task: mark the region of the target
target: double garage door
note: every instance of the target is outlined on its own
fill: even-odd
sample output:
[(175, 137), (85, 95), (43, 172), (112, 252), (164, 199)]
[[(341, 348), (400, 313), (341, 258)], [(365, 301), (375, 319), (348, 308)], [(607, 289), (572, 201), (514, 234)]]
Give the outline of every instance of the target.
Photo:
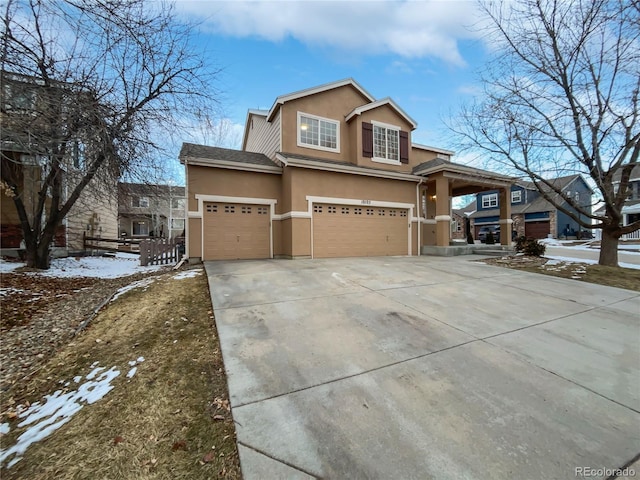
[(270, 258), (270, 207), (266, 205), (238, 204), (225, 203), (204, 203), (204, 209), (203, 226), (204, 230), (203, 247), (204, 260), (245, 259), (251, 259)]
[(316, 203), (313, 207), (313, 254), (315, 258), (336, 257), (367, 256), (408, 255), (408, 209), (403, 209), (345, 205), (324, 204)]
[[(313, 254), (314, 258), (367, 256), (407, 255), (409, 235), (408, 209), (362, 206), (323, 204), (313, 204)], [(221, 203), (210, 202), (204, 204), (203, 231), (203, 260), (257, 259), (270, 258), (271, 254), (270, 235), (270, 206), (264, 205)]]

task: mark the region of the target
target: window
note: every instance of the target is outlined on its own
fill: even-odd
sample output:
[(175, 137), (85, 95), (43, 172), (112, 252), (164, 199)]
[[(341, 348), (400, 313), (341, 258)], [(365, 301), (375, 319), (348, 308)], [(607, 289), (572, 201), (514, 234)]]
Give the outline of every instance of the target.
[(149, 198), (147, 197), (134, 197), (132, 200), (132, 206), (135, 207), (144, 208), (148, 208), (149, 206)]
[(235, 213), (235, 205), (225, 205), (224, 212), (225, 213)]
[(498, 205), (498, 196), (497, 192), (492, 194), (484, 195), (482, 198), (482, 207), (484, 208), (488, 208), (497, 207)]
[(516, 190), (511, 192), (511, 203), (520, 203), (522, 200), (522, 191), (520, 190)]
[(251, 214), (252, 210), (250, 206), (242, 206), (241, 209), (241, 213), (244, 214)]
[(149, 226), (147, 222), (147, 221), (142, 220), (144, 221), (133, 221), (132, 223), (132, 227), (133, 235), (136, 236), (148, 236), (149, 234)]
[(184, 229), (185, 223), (184, 219), (177, 219), (173, 218), (171, 221), (171, 228), (174, 229), (180, 229), (180, 230)]
[(11, 83), (8, 81), (3, 85), (4, 91), (4, 108), (8, 111), (28, 112), (35, 110), (36, 98), (36, 92), (34, 87), (17, 83)]
[(268, 207), (258, 207), (257, 211), (258, 215), (264, 215), (268, 214)]
[(374, 123), (373, 126), (373, 160), (375, 161), (398, 164), (400, 163), (399, 133), (401, 129), (389, 125)]
[(306, 147), (335, 152), (339, 152), (339, 122), (334, 120), (324, 118), (308, 114), (298, 112), (298, 146)]
[(206, 211), (210, 213), (217, 213), (218, 209), (218, 206), (214, 204), (207, 204), (206, 207)]
[(184, 209), (185, 207), (185, 199), (183, 198), (172, 198), (171, 202), (172, 204), (172, 209)]

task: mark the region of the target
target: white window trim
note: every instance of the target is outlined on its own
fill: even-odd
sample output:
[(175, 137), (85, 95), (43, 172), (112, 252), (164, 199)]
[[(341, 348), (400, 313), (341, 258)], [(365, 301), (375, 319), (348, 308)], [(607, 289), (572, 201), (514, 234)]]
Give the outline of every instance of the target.
[[(484, 195), (482, 197), (482, 208), (494, 208), (498, 207), (498, 196), (497, 192), (492, 194)], [(491, 199), (495, 199), (495, 204), (492, 204)]]
[[(394, 125), (376, 121), (371, 121), (372, 125), (391, 130), (394, 130), (398, 132), (398, 160), (394, 160), (386, 158), (376, 157), (374, 156), (370, 159), (374, 162), (387, 164), (392, 165), (401, 165), (400, 158), (400, 135), (401, 127)], [(374, 144), (373, 146), (373, 150), (375, 153), (375, 129), (372, 135)]]
[[(511, 203), (518, 203), (522, 202), (522, 190), (513, 190), (515, 191), (511, 191)], [(514, 194), (517, 194), (518, 198), (516, 199), (518, 200), (514, 199)]]
[[(297, 146), (303, 148), (309, 148), (324, 151), (335, 153), (340, 153), (340, 127), (341, 129), (340, 121), (298, 111), (297, 114)], [(318, 145), (314, 145), (301, 142), (301, 132), (300, 128), (301, 122), (301, 115), (316, 120), (334, 124), (336, 125), (336, 147), (335, 149)], [(320, 141), (320, 133), (318, 133), (318, 141)]]

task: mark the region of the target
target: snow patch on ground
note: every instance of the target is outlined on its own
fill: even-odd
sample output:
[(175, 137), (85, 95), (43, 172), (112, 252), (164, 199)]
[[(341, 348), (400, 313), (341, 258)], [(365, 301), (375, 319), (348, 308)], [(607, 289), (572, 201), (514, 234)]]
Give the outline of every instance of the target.
[(180, 280), (189, 278), (193, 278), (197, 276), (202, 274), (202, 269), (192, 269), (194, 270), (190, 270), (182, 272), (181, 272), (173, 276), (172, 278), (176, 280)]
[(2, 297), (11, 294), (18, 293), (22, 293), (26, 290), (9, 287), (5, 288), (0, 288), (0, 297)]
[[(561, 256), (544, 256), (551, 260), (544, 265), (556, 265), (560, 262), (573, 263), (580, 263), (585, 264), (594, 265), (598, 264), (598, 260), (584, 259), (576, 258)], [(619, 266), (623, 268), (640, 269), (640, 265), (619, 262)], [(553, 261), (554, 263), (550, 263)]]
[(94, 368), (85, 378), (89, 381), (82, 384), (75, 390), (63, 393), (60, 389), (51, 395), (45, 395), (43, 402), (36, 402), (18, 414), (18, 418), (23, 419), (17, 426), (22, 427), (29, 426), (18, 438), (15, 445), (0, 451), (0, 463), (4, 464), (12, 456), (5, 467), (9, 468), (19, 461), (29, 446), (49, 436), (62, 426), (71, 420), (74, 414), (81, 410), (85, 404), (92, 404), (104, 397), (104, 396), (115, 387), (110, 383), (121, 373), (114, 366), (105, 371), (105, 367)]
[(113, 302), (122, 295), (127, 292), (137, 288), (141, 288), (145, 290), (155, 281), (155, 277), (151, 277), (134, 282), (119, 289), (116, 293), (111, 300)]
[[(91, 372), (85, 376), (86, 382), (78, 386), (77, 390), (70, 391), (65, 393), (59, 390), (52, 394), (43, 397), (43, 402), (35, 402), (27, 408), (18, 406), (18, 418), (23, 420), (16, 426), (19, 428), (29, 426), (18, 438), (15, 445), (0, 451), (0, 464), (6, 464), (6, 468), (10, 468), (22, 459), (22, 456), (31, 445), (49, 436), (62, 426), (71, 420), (74, 414), (81, 410), (85, 405), (90, 405), (101, 399), (115, 387), (110, 383), (121, 374), (115, 365), (109, 369), (99, 366), (99, 362), (95, 362), (90, 366)], [(135, 366), (127, 373), (127, 378), (133, 378), (138, 368), (134, 365), (144, 362), (143, 356), (127, 363), (131, 366)], [(2, 423), (0, 427), (0, 434), (7, 434), (10, 430), (10, 423)], [(77, 376), (72, 380), (76, 383), (80, 383), (82, 376)], [(59, 383), (70, 384), (62, 379)]]
[(4, 259), (0, 259), (0, 273), (9, 273), (18, 268), (24, 266), (24, 262), (13, 262), (5, 261)]
[[(141, 267), (138, 255), (123, 253), (118, 253), (113, 257), (72, 257), (51, 259), (51, 269), (37, 272), (29, 272), (26, 274), (48, 277), (66, 278), (70, 277), (115, 278), (131, 275), (137, 273), (142, 273), (156, 271), (164, 267), (160, 265)], [(25, 265), (23, 262), (7, 262), (3, 260), (0, 263), (0, 273), (7, 273)]]

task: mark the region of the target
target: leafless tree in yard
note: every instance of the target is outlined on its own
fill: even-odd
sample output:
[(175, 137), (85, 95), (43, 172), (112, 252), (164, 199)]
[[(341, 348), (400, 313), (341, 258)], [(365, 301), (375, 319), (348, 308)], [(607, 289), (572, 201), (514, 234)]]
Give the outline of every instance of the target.
[[(58, 227), (81, 196), (99, 200), (109, 190), (115, 191), (119, 178), (147, 178), (163, 171), (163, 165), (157, 163), (168, 136), (176, 134), (177, 125), (173, 118), (194, 119), (215, 108), (217, 92), (214, 86), (218, 71), (208, 63), (193, 41), (194, 25), (179, 22), (170, 3), (137, 0), (9, 0), (3, 10), (0, 56), (2, 79), (2, 191), (14, 201), (22, 229), (28, 267), (49, 268), (49, 250)], [(36, 193), (30, 196), (24, 191), (25, 175), (35, 176)]]
[[(622, 227), (622, 208), (629, 193), (629, 179), (640, 153), (639, 97), (640, 93), (640, 3), (626, 0), (545, 0), (481, 1), (480, 6), (487, 19), (486, 35), (495, 49), (493, 58), (482, 75), (485, 91), (482, 99), (464, 108), (451, 126), (462, 139), (463, 146), (481, 153), (503, 169), (529, 176), (543, 196), (585, 228), (603, 229), (599, 263), (603, 265), (618, 265), (617, 249), (620, 236), (640, 229), (640, 221)], [(591, 208), (562, 193), (550, 180), (555, 177), (579, 173), (590, 179), (605, 207), (602, 216), (591, 212)]]

